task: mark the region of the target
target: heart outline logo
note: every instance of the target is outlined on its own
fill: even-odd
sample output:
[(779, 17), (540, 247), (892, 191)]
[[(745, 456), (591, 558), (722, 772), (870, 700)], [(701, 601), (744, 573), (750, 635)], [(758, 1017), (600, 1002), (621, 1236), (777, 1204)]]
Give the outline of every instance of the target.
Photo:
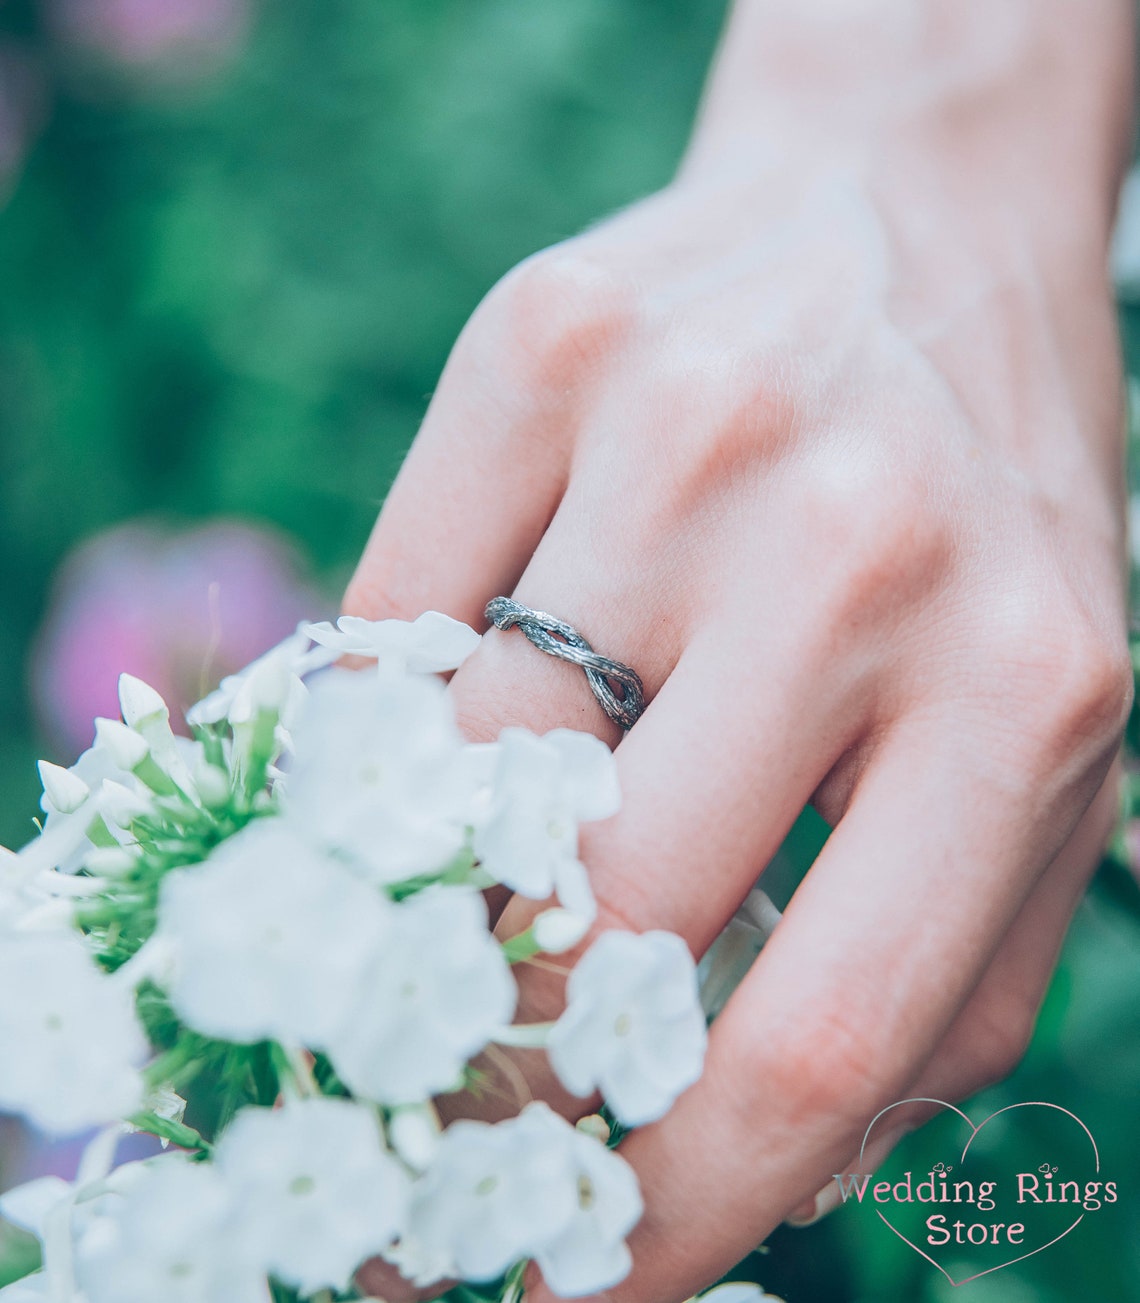
[[(873, 1128), (889, 1112), (904, 1105), (918, 1103), (935, 1104), (956, 1114), (971, 1130), (959, 1160), (959, 1165), (963, 1162), (979, 1132), (993, 1119), (1017, 1109), (1029, 1107), (1042, 1107), (1054, 1109), (1075, 1121), (1085, 1133), (1092, 1147), (1096, 1174), (1100, 1172), (1099, 1150), (1094, 1137), (1084, 1122), (1069, 1110), (1047, 1101), (1024, 1101), (997, 1109), (976, 1126), (966, 1113), (954, 1105), (942, 1100), (928, 1097), (918, 1097), (897, 1101), (885, 1107), (869, 1123), (859, 1152), (859, 1164), (862, 1168), (865, 1150)], [(1046, 1243), (1016, 1257), (959, 1280), (954, 1280), (942, 1265), (901, 1232), (877, 1207), (876, 1213), (884, 1224), (900, 1239), (937, 1269), (955, 1288), (1032, 1257), (1062, 1240), (1076, 1228), (1085, 1217), (1083, 1211), (1068, 1228)]]

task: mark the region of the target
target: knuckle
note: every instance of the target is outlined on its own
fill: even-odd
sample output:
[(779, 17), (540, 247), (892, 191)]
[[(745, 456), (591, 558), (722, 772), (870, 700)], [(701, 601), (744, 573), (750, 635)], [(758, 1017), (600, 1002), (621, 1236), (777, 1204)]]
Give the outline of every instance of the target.
[(363, 565), (351, 579), (342, 598), (341, 609), (343, 614), (371, 620), (390, 619), (413, 620), (423, 613), (424, 600), (422, 591), (417, 591), (413, 576), (406, 567), (390, 559), (387, 564), (375, 557), (368, 565)]
[(624, 501), (636, 503), (635, 513), (626, 513), (643, 547), (658, 551), (662, 540), (675, 536), (678, 520), (688, 521), (693, 532), (734, 512), (746, 519), (754, 514), (754, 505), (767, 472), (785, 451), (799, 422), (804, 387), (797, 386), (798, 362), (775, 352), (743, 356), (727, 350), (710, 350), (707, 343), (690, 337), (669, 339), (657, 354), (653, 408), (676, 415), (655, 432), (654, 456), (647, 465), (645, 458), (610, 450), (605, 470), (608, 481), (619, 486)]
[(497, 369), (507, 364), (523, 384), (541, 389), (564, 389), (627, 336), (636, 317), (637, 299), (633, 287), (619, 272), (582, 254), (569, 244), (537, 253), (515, 267), (493, 288), (476, 313), (462, 343), (477, 362), (485, 361)]
[(830, 576), (836, 591), (836, 609), (842, 620), (875, 618), (907, 606), (936, 588), (951, 566), (954, 546), (953, 522), (930, 492), (927, 478), (918, 473), (891, 466), (879, 457), (845, 457), (821, 468), (810, 480), (808, 509), (820, 551), (820, 572)]
[(987, 1004), (971, 1023), (965, 1051), (969, 1062), (968, 1079), (960, 1093), (967, 1094), (1004, 1080), (1016, 1069), (1029, 1047), (1036, 1020), (1036, 1006), (1018, 996), (1009, 995), (993, 1003)]
[(1120, 739), (1132, 704), (1133, 674), (1124, 639), (1114, 640), (1076, 613), (1056, 610), (1046, 625), (1038, 621), (1035, 629), (1016, 640), (1004, 660), (1015, 663), (1026, 684), (1026, 709), (1033, 711), (1038, 726), (1032, 732), (1042, 737), (1053, 754), (1092, 752), (1101, 757), (1114, 751)]
[(792, 1128), (818, 1126), (822, 1118), (838, 1125), (845, 1133), (863, 1126), (890, 1096), (894, 1085), (881, 1065), (886, 1062), (874, 1037), (866, 1032), (856, 1010), (839, 1007), (827, 1014), (817, 1011), (799, 1027), (784, 1029), (780, 1035), (748, 1047), (741, 1080), (745, 1088), (739, 1103), (743, 1114), (755, 1110), (755, 1093), (763, 1093), (769, 1107), (776, 1106)]
[(1115, 647), (1110, 640), (1086, 631), (1072, 637), (1059, 679), (1060, 722), (1063, 733), (1077, 741), (1084, 738), (1101, 739), (1114, 748), (1122, 733), (1132, 701), (1133, 677), (1127, 651), (1122, 641)]
[[(805, 377), (805, 364), (788, 349), (772, 350), (750, 357), (744, 365), (734, 364), (730, 357), (728, 374), (722, 377), (715, 373), (709, 378), (707, 366), (702, 368), (706, 386), (711, 378), (724, 395), (724, 415), (717, 421), (714, 417), (713, 438), (709, 440), (705, 431), (701, 431), (710, 467), (717, 472), (734, 472), (741, 468), (764, 467), (778, 460), (791, 444), (793, 436), (803, 423), (804, 396), (812, 392), (813, 386)], [(709, 395), (708, 409), (715, 412), (718, 405), (715, 392)]]
[(811, 396), (821, 388), (817, 364), (802, 352), (784, 343), (733, 349), (718, 342), (712, 349), (707, 338), (674, 340), (675, 359), (665, 384), (674, 391), (676, 406), (699, 404), (702, 418), (696, 425), (703, 442), (711, 431), (721, 450), (743, 454), (732, 460), (772, 459), (787, 445), (793, 432), (804, 424), (805, 409), (811, 406)]

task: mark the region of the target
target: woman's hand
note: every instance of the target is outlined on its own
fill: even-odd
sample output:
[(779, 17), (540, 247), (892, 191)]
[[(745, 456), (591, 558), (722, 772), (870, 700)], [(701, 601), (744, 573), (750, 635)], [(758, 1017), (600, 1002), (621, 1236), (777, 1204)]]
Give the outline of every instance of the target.
[[(638, 669), (652, 704), (622, 739), (574, 669), (538, 654), (519, 633), (491, 633), (453, 682), (466, 730), (487, 738), (505, 724), (589, 728), (617, 746), (624, 809), (583, 838), (604, 927), (673, 929), (700, 954), (726, 923), (808, 801), (836, 828), (764, 952), (713, 1028), (706, 1074), (665, 1120), (634, 1135), (622, 1150), (640, 1174), (648, 1211), (634, 1238), (635, 1273), (610, 1296), (631, 1303), (667, 1303), (709, 1282), (844, 1169), (876, 1111), (910, 1094), (956, 1099), (1007, 1073), (1020, 1057), (1064, 932), (1115, 812), (1107, 777), (1130, 701), (1123, 559), (1120, 376), (1105, 257), (1129, 105), (1128, 6), (1121, 0), (943, 0), (914, 28), (909, 4), (810, 0), (789, 14), (746, 3), (737, 14), (689, 158), (670, 188), (589, 232), (527, 261), (489, 294), (455, 347), (419, 437), (384, 508), (345, 605), (374, 619), (436, 608), (479, 625), (486, 600), (502, 592), (572, 622), (599, 650)], [(538, 972), (523, 989), (538, 1017), (559, 994)], [(513, 900), (499, 926), (515, 933), (533, 905)]]

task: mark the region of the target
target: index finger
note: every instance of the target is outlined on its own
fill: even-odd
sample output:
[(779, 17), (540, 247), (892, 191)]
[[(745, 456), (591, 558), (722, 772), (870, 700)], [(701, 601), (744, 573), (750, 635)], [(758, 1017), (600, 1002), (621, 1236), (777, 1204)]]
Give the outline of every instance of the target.
[[(975, 985), (1034, 882), (1091, 795), (1088, 777), (1077, 770), (1046, 821), (1035, 798), (1013, 801), (1008, 787), (978, 769), (976, 743), (947, 755), (945, 732), (927, 724), (899, 729), (887, 740), (845, 815), (754, 966), (713, 1027), (704, 1075), (663, 1121), (633, 1134), (620, 1150), (639, 1175), (646, 1208), (630, 1242), (635, 1266), (629, 1278), (604, 1296), (614, 1303), (666, 1303), (687, 1298), (742, 1258), (791, 1210), (844, 1168), (871, 1116), (906, 1092)], [(538, 1282), (526, 1294), (531, 1303), (553, 1303), (553, 1295)]]

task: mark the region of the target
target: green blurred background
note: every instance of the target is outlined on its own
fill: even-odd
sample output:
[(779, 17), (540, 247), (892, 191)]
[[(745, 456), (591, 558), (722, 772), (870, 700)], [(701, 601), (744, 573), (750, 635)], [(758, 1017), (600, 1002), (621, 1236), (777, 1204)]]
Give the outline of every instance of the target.
[[(262, 550), (244, 573), (250, 612), (262, 572), (280, 599), (253, 617), (247, 636), (266, 645), (296, 619), (295, 606), (332, 608), (427, 402), (452, 340), (482, 295), (514, 262), (667, 181), (680, 153), (725, 9), (720, 0), (269, 0), (0, 0), (0, 550), (7, 673), (0, 677), (0, 841), (26, 841), (38, 795), (34, 759), (72, 760), (89, 678), (105, 696), (113, 671), (167, 660), (227, 667), (213, 633), (187, 617), (196, 585), (227, 579), (227, 548)], [(972, 1301), (1140, 1300), (1140, 1115), (1140, 957), (1137, 891), (1122, 840), (1080, 914), (1026, 1063), (1013, 1081), (970, 1108), (980, 1115), (1005, 1102), (1038, 1097), (1071, 1107), (1091, 1126), (1123, 1197), (1047, 1254), (966, 1287)], [(778, 1232), (750, 1267), (790, 1303), (948, 1299), (951, 1289), (930, 1267), (859, 1211), (848, 1207), (815, 1229)], [(793, 876), (809, 861), (823, 830), (805, 818), (784, 854)], [(258, 532), (233, 541), (217, 520), (252, 522)], [(89, 541), (130, 521), (109, 550)], [(149, 608), (121, 577), (140, 574), (135, 590), (158, 593)], [(99, 592), (99, 612), (82, 608), (86, 590)], [(15, 1261), (24, 1250), (9, 1239), (0, 1246)]]

